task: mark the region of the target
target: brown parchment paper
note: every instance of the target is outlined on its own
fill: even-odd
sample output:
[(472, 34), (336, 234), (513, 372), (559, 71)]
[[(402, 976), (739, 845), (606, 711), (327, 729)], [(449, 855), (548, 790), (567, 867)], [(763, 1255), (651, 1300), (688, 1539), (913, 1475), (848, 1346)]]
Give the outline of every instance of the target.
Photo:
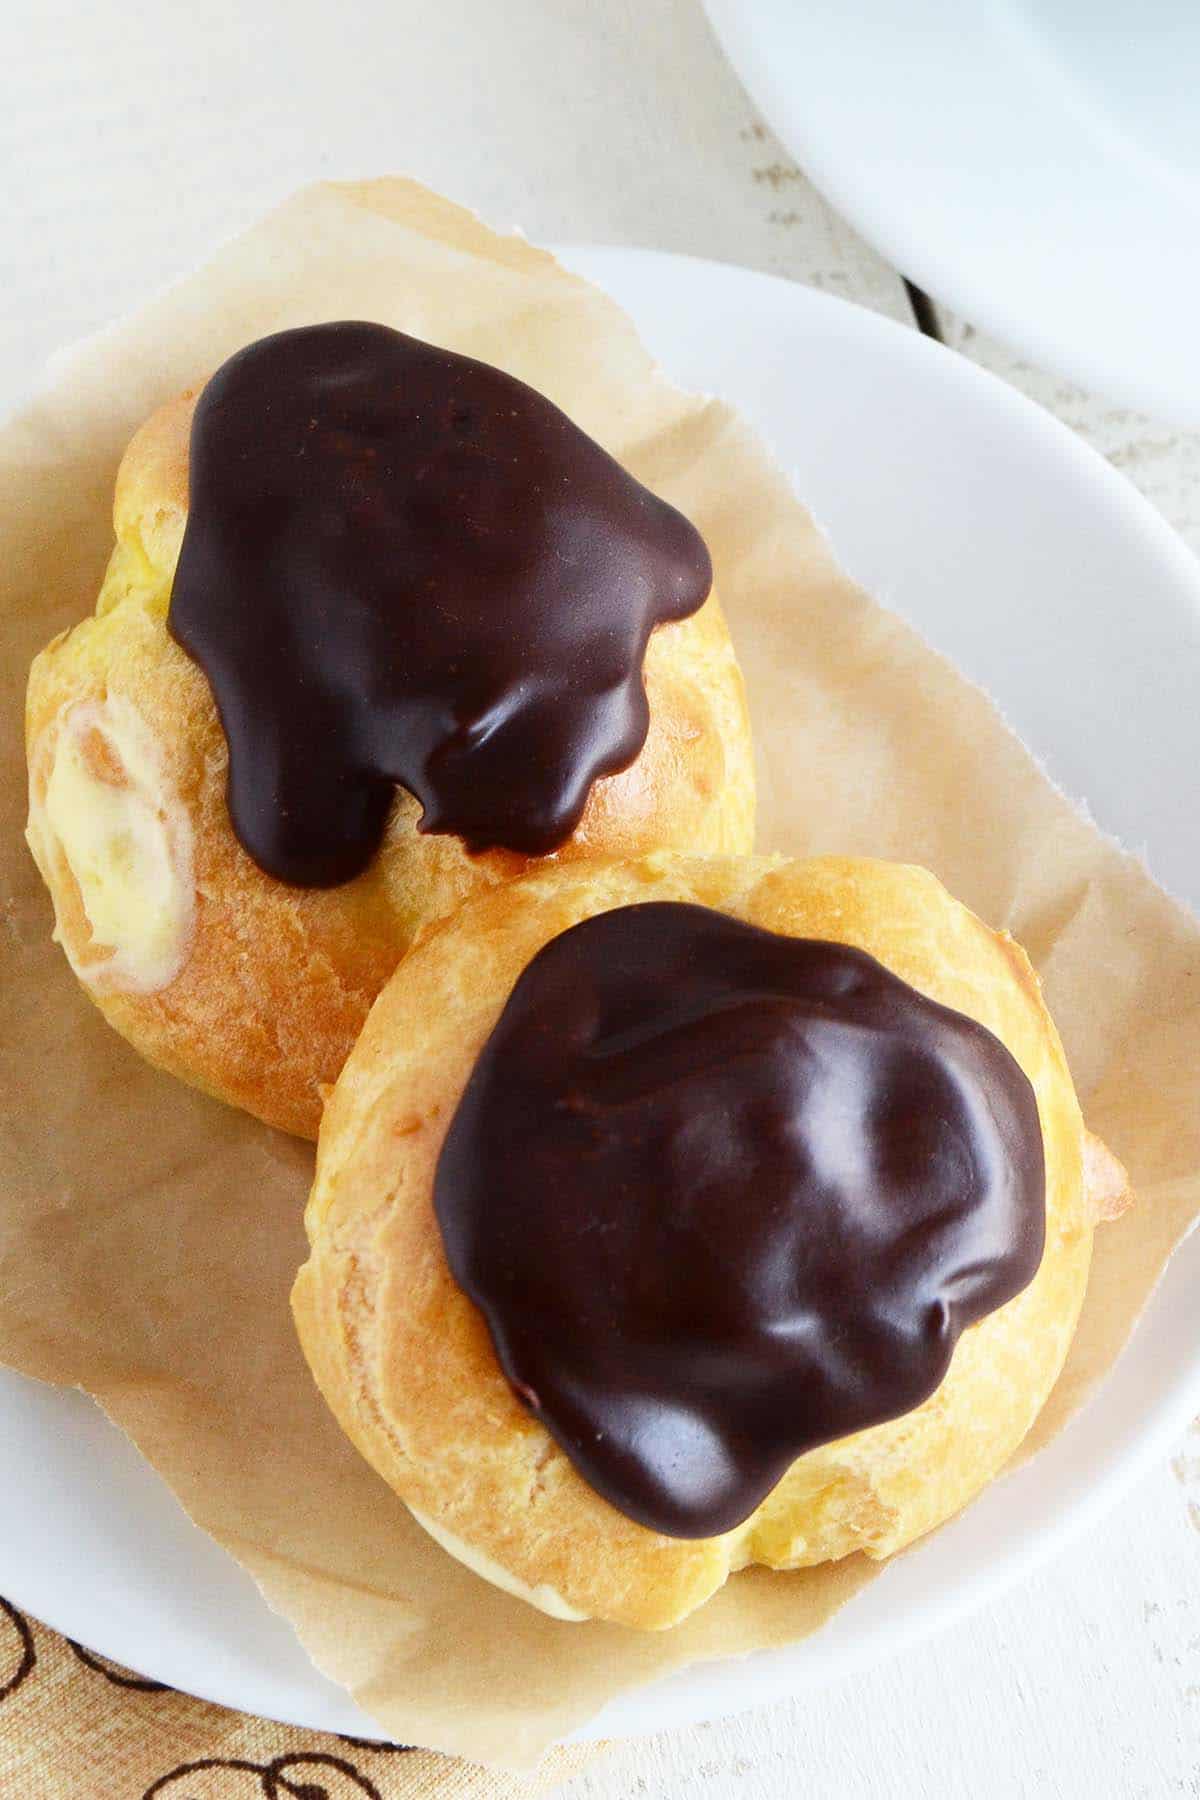
[(1034, 1434), (1034, 1448), (1053, 1436), (1115, 1358), (1172, 1250), (1200, 1209), (1200, 927), (1063, 800), (978, 691), (838, 572), (820, 535), (748, 429), (722, 404), (680, 394), (659, 378), (617, 306), (518, 238), (493, 235), (473, 217), (410, 183), (394, 181), (306, 190), (133, 319), (57, 361), (48, 390), (0, 439), (0, 1361), (48, 1380), (83, 1386), (131, 1436), (195, 1519), (249, 1569), (320, 1667), (344, 1685), (394, 1739), (519, 1765), (619, 1690), (688, 1661), (778, 1644), (812, 1631), (877, 1571), (857, 1558), (819, 1572), (741, 1575), (686, 1625), (662, 1636), (551, 1621), (487, 1586), (440, 1552), (342, 1438), (316, 1395), (292, 1335), (286, 1296), (299, 1261), (311, 1151), (152, 1072), (100, 1022), (49, 940), (50, 908), (23, 844), (22, 695), (28, 660), (48, 637), (91, 609), (109, 545), (111, 483), (122, 447), (145, 414), (247, 340), (279, 327), (339, 316), (371, 317), (497, 363), (535, 384), (704, 531), (747, 677), (763, 772), (761, 847), (791, 852), (864, 852), (924, 862), (985, 918), (1022, 938), (1042, 972), (1091, 1124), (1129, 1164), (1141, 1201), (1098, 1235), (1093, 1281), (1069, 1365)]

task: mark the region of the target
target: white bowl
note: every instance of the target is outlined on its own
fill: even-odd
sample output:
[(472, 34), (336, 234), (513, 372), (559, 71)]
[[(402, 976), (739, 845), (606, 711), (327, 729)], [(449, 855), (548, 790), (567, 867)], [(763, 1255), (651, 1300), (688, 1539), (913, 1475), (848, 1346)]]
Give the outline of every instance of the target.
[(794, 0), (704, 0), (712, 23), (752, 95), (816, 184), (871, 243), (934, 296), (1040, 363), (1117, 400), (1193, 427), (1200, 425), (1200, 359), (1196, 352), (1200, 299), (1200, 7), (1188, 0), (996, 0), (965, 6), (958, 0), (839, 0), (835, 4), (803, 5)]

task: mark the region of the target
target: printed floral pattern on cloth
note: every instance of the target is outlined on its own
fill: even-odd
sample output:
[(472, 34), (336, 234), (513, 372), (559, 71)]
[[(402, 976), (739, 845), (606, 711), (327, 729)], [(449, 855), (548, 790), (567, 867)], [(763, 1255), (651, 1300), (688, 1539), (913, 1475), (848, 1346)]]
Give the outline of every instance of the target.
[(133, 1673), (46, 1628), (0, 1598), (0, 1794), (40, 1800), (260, 1800), (468, 1800), (528, 1800), (557, 1790), (593, 1753), (587, 1748), (551, 1752), (529, 1777), (511, 1776), (420, 1749), (289, 1727), (208, 1704)]

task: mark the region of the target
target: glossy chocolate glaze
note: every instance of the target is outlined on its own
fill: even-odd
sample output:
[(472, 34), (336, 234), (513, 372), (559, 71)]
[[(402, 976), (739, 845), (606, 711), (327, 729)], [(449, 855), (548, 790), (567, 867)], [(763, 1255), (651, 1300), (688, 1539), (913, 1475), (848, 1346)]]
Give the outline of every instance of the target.
[(631, 1519), (674, 1537), (709, 1537), (739, 1525), (804, 1451), (913, 1409), (941, 1383), (960, 1331), (1015, 1296), (1036, 1274), (1044, 1244), (1045, 1185), (1042, 1138), (1033, 1088), (1006, 1048), (982, 1026), (923, 997), (864, 953), (837, 944), (778, 936), (693, 905), (651, 903), (597, 915), (550, 942), (522, 974), (472, 1074), (440, 1155), (434, 1199), (451, 1271), (484, 1314), (506, 1376), (591, 1485)]
[(245, 347), (212, 376), (197, 405), (191, 437), (189, 515), (170, 606), (170, 631), (208, 674), (229, 746), (229, 811), (240, 842), (266, 872), (297, 885), (330, 886), (359, 874), (378, 850), (397, 784), (423, 804), (422, 831), (459, 834), (473, 851), (498, 846), (536, 855), (558, 847), (579, 822), (592, 782), (631, 763), (649, 728), (641, 665), (654, 626), (696, 612), (710, 590), (711, 564), (701, 537), (681, 515), (646, 490), (545, 398), (501, 371), (370, 323), (336, 323), (283, 332)]

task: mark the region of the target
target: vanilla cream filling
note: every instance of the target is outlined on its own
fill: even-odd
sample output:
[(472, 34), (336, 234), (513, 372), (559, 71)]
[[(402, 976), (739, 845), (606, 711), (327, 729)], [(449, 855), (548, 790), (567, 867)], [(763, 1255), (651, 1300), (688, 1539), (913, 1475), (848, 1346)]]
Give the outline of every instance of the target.
[(28, 836), (36, 857), (50, 871), (61, 856), (75, 882), (91, 935), (87, 944), (73, 943), (57, 932), (78, 978), (99, 990), (152, 993), (170, 984), (186, 962), (194, 927), (195, 895), (192, 871), (192, 829), (186, 810), (171, 792), (155, 739), (138, 710), (117, 695), (102, 702), (81, 702), (65, 708), (51, 728), (49, 766), (41, 802), (32, 803)]
[(483, 1553), (462, 1541), (415, 1507), (410, 1505), (408, 1509), (419, 1525), (450, 1555), (489, 1583), (556, 1619), (574, 1622), (584, 1621), (590, 1616), (570, 1606), (554, 1588), (546, 1583), (530, 1588)]

